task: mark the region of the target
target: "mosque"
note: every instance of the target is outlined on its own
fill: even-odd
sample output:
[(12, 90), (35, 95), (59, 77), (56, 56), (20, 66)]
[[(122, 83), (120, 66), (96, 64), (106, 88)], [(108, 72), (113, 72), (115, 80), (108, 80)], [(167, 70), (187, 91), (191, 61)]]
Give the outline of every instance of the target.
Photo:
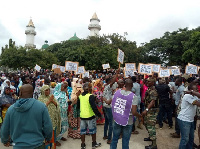
[[(25, 33), (26, 35), (26, 42), (25, 47), (28, 48), (36, 48), (36, 45), (34, 44), (34, 40), (36, 33), (34, 24), (32, 20), (31, 18), (27, 26), (26, 27)], [(99, 24), (100, 20), (98, 18), (96, 13), (95, 12), (90, 20), (90, 23), (88, 27), (88, 28), (90, 31), (90, 36), (99, 36), (99, 31), (101, 30), (101, 26)], [(74, 35), (74, 36), (69, 39), (70, 40), (72, 41), (77, 40), (81, 40), (76, 36), (76, 32)], [(46, 39), (44, 45), (40, 48), (42, 49), (46, 49), (49, 45), (48, 46), (48, 42)]]

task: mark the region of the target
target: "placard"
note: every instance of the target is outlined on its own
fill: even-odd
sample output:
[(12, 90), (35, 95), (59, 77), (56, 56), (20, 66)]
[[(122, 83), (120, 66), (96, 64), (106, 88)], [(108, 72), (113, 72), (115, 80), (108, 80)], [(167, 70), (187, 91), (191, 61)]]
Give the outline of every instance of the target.
[(145, 64), (139, 63), (138, 70), (139, 73), (143, 74), (152, 75), (152, 67), (154, 67), (150, 64)]
[(80, 66), (79, 68), (78, 66), (78, 70), (76, 74), (81, 74), (85, 73), (85, 69), (84, 66)]
[(118, 53), (117, 60), (119, 63), (123, 64), (124, 58), (124, 52), (122, 50), (118, 49)]
[(172, 75), (176, 76), (181, 75), (180, 70), (181, 69), (170, 69), (171, 73), (171, 75)]
[(61, 72), (60, 68), (55, 68), (54, 71), (54, 73), (59, 74), (59, 75), (63, 73)]
[(41, 67), (40, 66), (36, 64), (37, 65), (33, 68), (39, 72), (41, 69)]
[(125, 63), (125, 70), (136, 70), (136, 66), (135, 63)]
[(68, 71), (77, 71), (79, 63), (77, 62), (66, 61), (65, 64), (65, 70)]
[(59, 65), (53, 64), (52, 65), (52, 70), (56, 69), (54, 68), (59, 68)]
[(61, 72), (65, 72), (65, 66), (59, 66), (59, 67), (61, 71)]
[(82, 77), (85, 78), (83, 77), (88, 77), (89, 79), (89, 71), (86, 71), (85, 74), (84, 72)]
[(170, 75), (170, 70), (168, 69), (161, 69), (159, 73), (159, 77), (169, 77)]
[(185, 73), (188, 74), (198, 74), (198, 67), (194, 65), (187, 65), (185, 69)]
[(103, 69), (109, 69), (110, 67), (109, 63), (105, 64), (102, 64)]
[(134, 70), (124, 70), (124, 77), (126, 78), (134, 76)]
[(151, 64), (153, 65), (153, 69), (152, 72), (159, 73), (160, 71), (161, 65), (159, 64)]

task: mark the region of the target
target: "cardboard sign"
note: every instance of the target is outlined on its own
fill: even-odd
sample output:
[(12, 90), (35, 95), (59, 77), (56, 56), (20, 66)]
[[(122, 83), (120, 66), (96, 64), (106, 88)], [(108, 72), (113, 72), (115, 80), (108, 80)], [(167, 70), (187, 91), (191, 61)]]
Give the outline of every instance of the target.
[(126, 78), (134, 76), (134, 70), (124, 70), (124, 77)]
[(125, 70), (136, 70), (136, 66), (135, 63), (125, 63)]
[(103, 69), (109, 69), (110, 67), (109, 63), (107, 64), (102, 64)]
[(198, 74), (198, 67), (194, 65), (187, 65), (185, 69), (185, 73), (188, 74)]
[(153, 66), (153, 70), (152, 71), (156, 73), (159, 73), (160, 71), (161, 65), (159, 64), (152, 64)]
[(79, 68), (78, 66), (78, 70), (76, 74), (81, 74), (85, 73), (85, 69), (84, 66), (80, 66)]
[(117, 60), (119, 63), (123, 64), (124, 58), (124, 52), (122, 50), (118, 49), (118, 53)]
[(61, 72), (60, 68), (55, 68), (54, 71), (54, 73), (59, 74), (59, 75), (63, 73)]
[(163, 69), (161, 69), (159, 73), (159, 77), (169, 77), (170, 75), (170, 70), (168, 69), (161, 70)]
[(143, 74), (152, 75), (152, 67), (154, 67), (150, 64), (145, 64), (139, 63), (138, 70), (139, 73)]
[(41, 69), (41, 67), (40, 66), (36, 64), (37, 65), (33, 68), (39, 72)]
[(83, 73), (83, 78), (85, 77), (89, 77), (87, 78), (91, 77), (89, 75), (89, 71), (85, 71), (87, 72)]
[(181, 69), (170, 69), (171, 73), (171, 75), (172, 75), (176, 76), (181, 75), (180, 70)]
[(79, 63), (77, 62), (66, 61), (65, 64), (65, 70), (68, 71), (76, 71), (77, 73)]
[(52, 70), (56, 69), (54, 68), (59, 68), (59, 65), (53, 64), (52, 65)]

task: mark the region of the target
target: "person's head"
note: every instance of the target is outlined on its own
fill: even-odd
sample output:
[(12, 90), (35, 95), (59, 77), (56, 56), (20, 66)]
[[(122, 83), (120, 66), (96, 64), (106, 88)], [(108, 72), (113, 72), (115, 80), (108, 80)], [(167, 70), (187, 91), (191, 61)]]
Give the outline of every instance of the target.
[(68, 84), (67, 82), (63, 82), (61, 86), (61, 91), (66, 91), (67, 90)]
[(7, 79), (6, 83), (10, 88), (10, 81), (8, 80)]
[(84, 77), (83, 79), (83, 83), (90, 82), (89, 78), (88, 77)]
[(131, 78), (134, 84), (136, 81), (136, 76), (132, 76)]
[(31, 82), (30, 77), (29, 76), (25, 76), (24, 84), (30, 84)]
[(47, 96), (51, 95), (50, 94), (50, 87), (48, 85), (44, 85), (41, 89), (41, 94)]
[(105, 79), (107, 80), (105, 80), (108, 85), (110, 83), (112, 79), (109, 77), (107, 78)]
[(7, 86), (4, 88), (4, 92), (6, 95), (10, 95), (10, 90), (11, 90), (9, 86)]
[(15, 86), (15, 81), (13, 79), (11, 82), (12, 87), (13, 86)]
[(159, 84), (165, 84), (166, 83), (165, 78), (159, 78), (158, 80)]
[(154, 86), (155, 82), (155, 79), (151, 77), (147, 79), (147, 87), (150, 87)]
[(189, 91), (194, 90), (192, 91), (198, 92), (198, 89), (196, 83), (193, 82), (189, 84), (188, 89)]
[(123, 88), (124, 86), (124, 81), (121, 79), (119, 79), (117, 83), (119, 88)]
[(180, 86), (182, 83), (182, 78), (177, 78), (175, 82), (176, 87), (177, 86)]
[(23, 85), (20, 89), (20, 93), (19, 94), (20, 98), (32, 98), (33, 96), (33, 86), (29, 84), (27, 84)]
[(131, 90), (133, 86), (133, 81), (130, 79), (126, 79), (125, 82), (125, 86), (126, 90), (132, 91)]
[(50, 85), (51, 82), (49, 78), (45, 78), (44, 81), (45, 86), (46, 85)]
[(92, 88), (92, 87), (91, 83), (87, 82), (83, 85), (83, 88), (84, 92), (91, 92)]

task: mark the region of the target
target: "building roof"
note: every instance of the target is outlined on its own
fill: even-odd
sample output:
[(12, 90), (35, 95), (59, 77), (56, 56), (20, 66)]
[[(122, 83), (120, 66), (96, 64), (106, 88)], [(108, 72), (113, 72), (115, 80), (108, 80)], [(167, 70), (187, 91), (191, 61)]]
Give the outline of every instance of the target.
[(81, 40), (76, 36), (76, 32), (74, 35), (74, 36), (69, 39), (70, 41), (79, 40)]
[(31, 18), (27, 26), (29, 27), (30, 26), (35, 27)]
[(45, 40), (45, 44), (43, 46), (42, 44), (42, 49), (47, 49), (49, 47), (48, 42), (49, 41)]

